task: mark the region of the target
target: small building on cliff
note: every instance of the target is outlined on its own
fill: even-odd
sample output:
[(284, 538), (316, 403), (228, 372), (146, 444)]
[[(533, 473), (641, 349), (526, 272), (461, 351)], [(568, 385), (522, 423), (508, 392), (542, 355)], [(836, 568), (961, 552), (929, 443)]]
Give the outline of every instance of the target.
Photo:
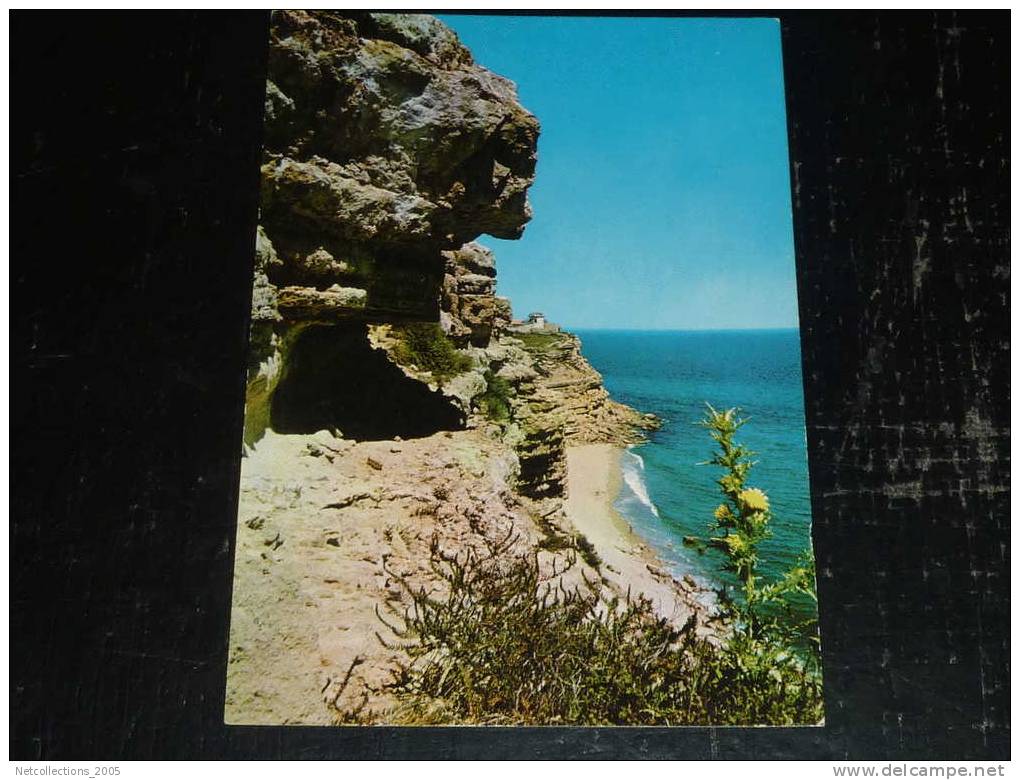
[(526, 321), (517, 320), (513, 320), (508, 328), (511, 332), (524, 333), (538, 332), (543, 333), (557, 333), (561, 331), (560, 326), (550, 322), (546, 319), (544, 314), (540, 312), (531, 312)]

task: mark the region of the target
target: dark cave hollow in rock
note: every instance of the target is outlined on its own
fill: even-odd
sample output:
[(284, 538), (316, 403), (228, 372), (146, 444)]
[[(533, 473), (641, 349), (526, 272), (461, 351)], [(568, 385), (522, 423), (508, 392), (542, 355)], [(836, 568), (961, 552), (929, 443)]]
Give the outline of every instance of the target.
[(361, 324), (309, 326), (298, 335), (288, 357), (286, 370), (273, 395), (270, 410), (270, 427), (278, 433), (311, 433), (324, 429), (339, 429), (344, 438), (363, 440), (424, 437), (440, 431), (464, 429), (466, 416), (451, 401), (421, 383), (409, 378), (379, 350), (372, 349), (368, 341), (366, 325)]

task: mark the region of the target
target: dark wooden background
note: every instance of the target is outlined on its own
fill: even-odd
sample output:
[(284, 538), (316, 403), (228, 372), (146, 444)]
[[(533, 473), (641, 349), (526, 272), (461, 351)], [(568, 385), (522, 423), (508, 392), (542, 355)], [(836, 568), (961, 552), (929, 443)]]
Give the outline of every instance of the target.
[(222, 720), (246, 338), (266, 57), (267, 13), (12, 13), (11, 18), (11, 388), (11, 757), (20, 759), (281, 757), (934, 758), (1006, 758), (1009, 753), (1009, 15), (948, 12), (781, 14), (784, 40), (812, 491), (825, 664), (827, 726), (801, 729), (408, 729), (226, 728)]

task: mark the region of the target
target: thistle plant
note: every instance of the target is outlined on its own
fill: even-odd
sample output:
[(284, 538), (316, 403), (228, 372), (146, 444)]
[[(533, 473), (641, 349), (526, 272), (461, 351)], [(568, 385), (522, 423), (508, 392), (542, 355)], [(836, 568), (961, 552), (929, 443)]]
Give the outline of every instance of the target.
[(743, 593), (748, 612), (752, 616), (758, 593), (756, 585), (757, 545), (771, 535), (769, 524), (771, 517), (768, 497), (761, 489), (746, 487), (747, 475), (754, 463), (750, 458), (755, 454), (742, 445), (734, 442), (734, 435), (747, 421), (737, 416), (736, 408), (720, 412), (710, 407), (703, 424), (719, 447), (709, 462), (722, 467), (723, 473), (717, 481), (725, 500), (715, 509), (712, 530), (717, 533), (707, 541), (710, 545), (723, 551), (728, 558), (726, 568), (736, 574), (743, 588)]
[[(748, 422), (735, 407), (721, 412), (706, 403), (707, 411), (701, 423), (719, 447), (707, 463), (721, 467), (722, 473), (716, 481), (725, 500), (715, 509), (710, 527), (712, 534), (707, 540), (691, 540), (702, 549), (706, 545), (722, 551), (726, 557), (724, 568), (736, 575), (741, 587), (740, 598), (734, 598), (724, 591), (721, 595), (722, 603), (737, 630), (743, 632), (748, 640), (808, 640), (817, 648), (818, 641), (816, 620), (796, 622), (790, 602), (792, 594), (799, 594), (817, 603), (814, 561), (810, 548), (804, 552), (798, 562), (774, 582), (766, 583), (757, 571), (759, 562), (758, 545), (771, 536), (772, 512), (768, 495), (762, 489), (748, 486), (748, 476), (756, 462), (752, 459), (755, 453), (735, 440), (735, 434)], [(777, 611), (786, 613), (787, 620), (781, 624), (774, 618)]]

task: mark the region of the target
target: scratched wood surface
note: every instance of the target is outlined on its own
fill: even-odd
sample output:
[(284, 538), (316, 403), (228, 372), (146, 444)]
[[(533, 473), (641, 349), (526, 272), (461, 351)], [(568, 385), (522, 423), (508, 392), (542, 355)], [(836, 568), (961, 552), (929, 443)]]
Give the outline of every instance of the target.
[(256, 729), (224, 727), (222, 720), (251, 245), (256, 213), (266, 26), (265, 14), (74, 15), (12, 15), (12, 257), (11, 750), (12, 758), (353, 757), (1004, 758), (1009, 750), (1008, 15), (961, 13), (782, 15), (813, 503), (825, 665), (827, 725), (810, 729)]

